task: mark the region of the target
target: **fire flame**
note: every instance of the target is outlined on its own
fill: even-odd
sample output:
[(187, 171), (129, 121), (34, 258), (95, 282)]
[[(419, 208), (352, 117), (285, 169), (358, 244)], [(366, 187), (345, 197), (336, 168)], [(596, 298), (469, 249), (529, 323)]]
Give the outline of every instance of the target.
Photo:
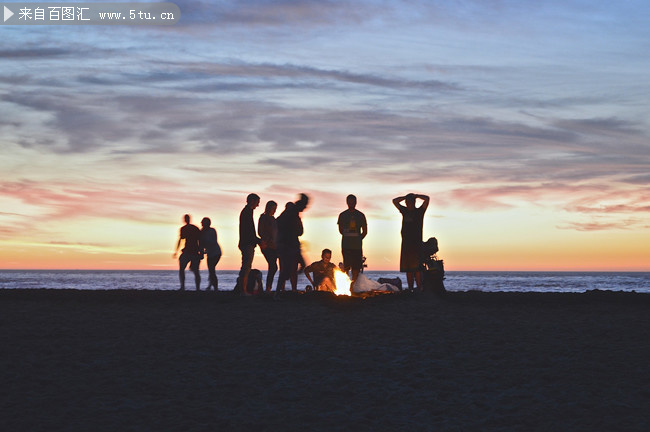
[(351, 296), (351, 291), (350, 289), (351, 285), (351, 281), (347, 274), (337, 268), (334, 271), (334, 276), (336, 288), (334, 294), (338, 295), (342, 295)]

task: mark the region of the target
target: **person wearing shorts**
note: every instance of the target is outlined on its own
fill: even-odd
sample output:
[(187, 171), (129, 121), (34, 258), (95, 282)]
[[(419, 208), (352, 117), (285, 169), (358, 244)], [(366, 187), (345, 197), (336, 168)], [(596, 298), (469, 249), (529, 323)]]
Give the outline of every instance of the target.
[(200, 290), (200, 279), (199, 267), (202, 256), (199, 243), (200, 243), (201, 232), (198, 227), (190, 223), (190, 214), (184, 215), (185, 225), (181, 227), (179, 237), (173, 257), (176, 258), (182, 241), (186, 241), (179, 257), (179, 270), (180, 290), (185, 291), (185, 269), (189, 263), (190, 269), (195, 275), (195, 279), (196, 291)]
[(342, 236), (342, 241), (341, 245), (343, 258), (344, 270), (347, 274), (351, 269), (352, 274), (351, 279), (353, 285), (356, 280), (363, 266), (363, 256), (362, 243), (368, 232), (366, 218), (364, 214), (356, 209), (357, 199), (355, 195), (348, 195), (346, 201), (348, 209), (339, 214), (338, 221), (339, 231)]

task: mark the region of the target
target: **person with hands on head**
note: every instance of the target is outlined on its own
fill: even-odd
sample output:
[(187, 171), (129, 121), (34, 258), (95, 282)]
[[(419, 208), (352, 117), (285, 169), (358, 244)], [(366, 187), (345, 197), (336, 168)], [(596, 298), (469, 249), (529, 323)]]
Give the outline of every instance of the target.
[[(401, 238), (402, 236), (400, 259), (400, 271), (406, 273), (409, 291), (413, 289), (415, 279), (418, 291), (422, 290), (421, 280), (422, 258), (421, 253), (422, 243), (423, 223), (424, 215), (428, 207), (430, 200), (428, 196), (410, 193), (406, 195), (394, 198), (392, 202), (402, 215)], [(423, 201), (419, 208), (416, 205), (417, 198)], [(401, 204), (403, 201), (406, 205)]]

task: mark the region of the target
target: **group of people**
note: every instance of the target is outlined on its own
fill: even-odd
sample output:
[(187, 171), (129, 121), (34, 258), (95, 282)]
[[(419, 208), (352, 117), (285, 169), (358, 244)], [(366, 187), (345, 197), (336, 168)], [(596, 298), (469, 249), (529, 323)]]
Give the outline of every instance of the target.
[[(209, 272), (209, 283), (206, 289), (211, 289), (218, 290), (218, 279), (216, 273), (216, 266), (221, 257), (222, 253), (218, 240), (216, 230), (211, 227), (211, 221), (208, 217), (201, 220), (202, 230), (190, 223), (192, 218), (187, 213), (183, 218), (186, 224), (181, 227), (179, 237), (173, 257), (179, 259), (179, 268), (180, 289), (185, 291), (185, 270), (190, 264), (190, 270), (194, 273), (195, 277), (196, 291), (200, 290), (200, 279), (199, 265), (204, 256), (207, 258), (207, 264)], [(185, 241), (180, 256), (178, 254), (181, 244), (184, 239)]]
[[(271, 200), (266, 203), (264, 212), (260, 215), (256, 230), (253, 211), (260, 205), (260, 197), (254, 193), (247, 195), (246, 204), (239, 215), (239, 248), (243, 257), (235, 292), (248, 295), (261, 291), (272, 292), (274, 276), (280, 269), (275, 292), (285, 290), (286, 282), (290, 282), (292, 290), (297, 290), (298, 271), (303, 271), (316, 290), (335, 291), (333, 274), (335, 266), (331, 261), (332, 251), (328, 249), (322, 250), (321, 259), (307, 267), (302, 254), (299, 237), (304, 233), (301, 214), (308, 207), (309, 199), (306, 194), (300, 194), (297, 201), (287, 203), (281, 214), (276, 219), (277, 203)], [(181, 229), (174, 256), (178, 255), (181, 243), (185, 239), (185, 245), (179, 257), (179, 275), (181, 290), (185, 290), (185, 270), (188, 265), (195, 276), (196, 290), (200, 289), (199, 263), (206, 256), (210, 280), (207, 289), (219, 289), (215, 268), (221, 256), (221, 249), (218, 243), (216, 230), (212, 228), (210, 218), (203, 218), (201, 229), (190, 223), (190, 215), (184, 215), (185, 224)], [(393, 203), (402, 216), (400, 266), (400, 271), (406, 273), (408, 287), (421, 289), (421, 276), (422, 260), (421, 251), (424, 214), (429, 204), (429, 196), (410, 194), (393, 199)], [(347, 209), (339, 214), (337, 224), (342, 237), (341, 244), (343, 260), (341, 270), (351, 274), (352, 285), (356, 281), (363, 267), (363, 241), (369, 232), (365, 215), (356, 208), (357, 198), (353, 194), (346, 197)], [(258, 245), (268, 265), (265, 286), (261, 280), (249, 280), (255, 251)], [(416, 204), (418, 199), (422, 200), (420, 206)]]

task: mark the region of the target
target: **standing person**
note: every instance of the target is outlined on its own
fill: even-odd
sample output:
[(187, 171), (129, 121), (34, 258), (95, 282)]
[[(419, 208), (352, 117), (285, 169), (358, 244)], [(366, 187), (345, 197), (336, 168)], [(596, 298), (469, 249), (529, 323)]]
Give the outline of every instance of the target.
[(268, 201), (265, 207), (265, 211), (260, 217), (258, 221), (258, 234), (261, 239), (260, 248), (268, 264), (268, 270), (266, 280), (266, 291), (269, 292), (272, 290), (272, 284), (274, 276), (278, 269), (278, 265), (277, 236), (278, 232), (277, 221), (274, 215), (277, 209), (277, 203), (274, 201)]
[(201, 231), (200, 244), (201, 252), (206, 255), (209, 275), (209, 283), (206, 289), (208, 292), (212, 286), (216, 292), (218, 290), (218, 280), (215, 269), (221, 257), (222, 253), (218, 240), (217, 233), (215, 229), (211, 227), (211, 220), (206, 217), (201, 220), (202, 227)]
[(200, 291), (200, 280), (199, 265), (202, 258), (199, 245), (200, 237), (200, 231), (198, 227), (190, 223), (190, 214), (185, 214), (184, 219), (185, 225), (181, 227), (179, 237), (173, 256), (175, 259), (178, 255), (178, 251), (180, 247), (182, 240), (186, 241), (179, 257), (179, 268), (180, 290), (185, 291), (185, 269), (190, 263), (190, 270), (194, 273), (195, 277), (196, 290)]
[[(422, 244), (423, 222), (424, 215), (429, 205), (429, 197), (425, 195), (416, 195), (410, 192), (408, 195), (399, 197), (393, 199), (393, 203), (403, 217), (402, 223), (401, 234), (402, 238), (400, 260), (400, 271), (407, 273), (407, 281), (409, 290), (413, 290), (414, 282), (415, 277), (418, 291), (421, 291), (421, 273), (422, 261), (421, 250)], [(423, 202), (420, 207), (416, 207), (416, 201), (419, 197)], [(403, 200), (407, 206), (400, 204)]]
[(281, 215), (277, 218), (278, 232), (277, 240), (280, 268), (280, 272), (276, 288), (276, 293), (285, 289), (286, 280), (289, 280), (293, 291), (297, 291), (298, 266), (302, 259), (301, 254), (299, 238), (304, 232), (300, 213), (305, 210), (309, 201), (308, 195), (300, 194), (299, 200), (294, 203), (289, 202)]
[[(304, 268), (304, 273), (312, 285), (315, 291), (325, 291), (336, 292), (336, 287), (334, 273), (336, 266), (335, 264), (331, 263), (332, 251), (329, 249), (324, 249), (322, 252), (320, 261), (315, 262)], [(311, 272), (313, 275), (313, 279), (310, 275)]]
[(240, 213), (239, 222), (239, 241), (238, 246), (242, 254), (242, 263), (238, 280), (238, 289), (234, 290), (240, 292), (246, 295), (247, 291), (248, 276), (251, 270), (256, 246), (261, 242), (257, 236), (253, 216), (253, 210), (259, 206), (260, 198), (257, 194), (252, 193), (247, 196), (247, 203)]
[(355, 195), (348, 195), (346, 199), (348, 209), (339, 214), (338, 221), (339, 231), (342, 235), (342, 243), (341, 243), (344, 267), (346, 274), (351, 268), (352, 272), (351, 282), (353, 286), (363, 266), (363, 260), (362, 243), (367, 234), (367, 222), (364, 214), (356, 209), (357, 199)]

